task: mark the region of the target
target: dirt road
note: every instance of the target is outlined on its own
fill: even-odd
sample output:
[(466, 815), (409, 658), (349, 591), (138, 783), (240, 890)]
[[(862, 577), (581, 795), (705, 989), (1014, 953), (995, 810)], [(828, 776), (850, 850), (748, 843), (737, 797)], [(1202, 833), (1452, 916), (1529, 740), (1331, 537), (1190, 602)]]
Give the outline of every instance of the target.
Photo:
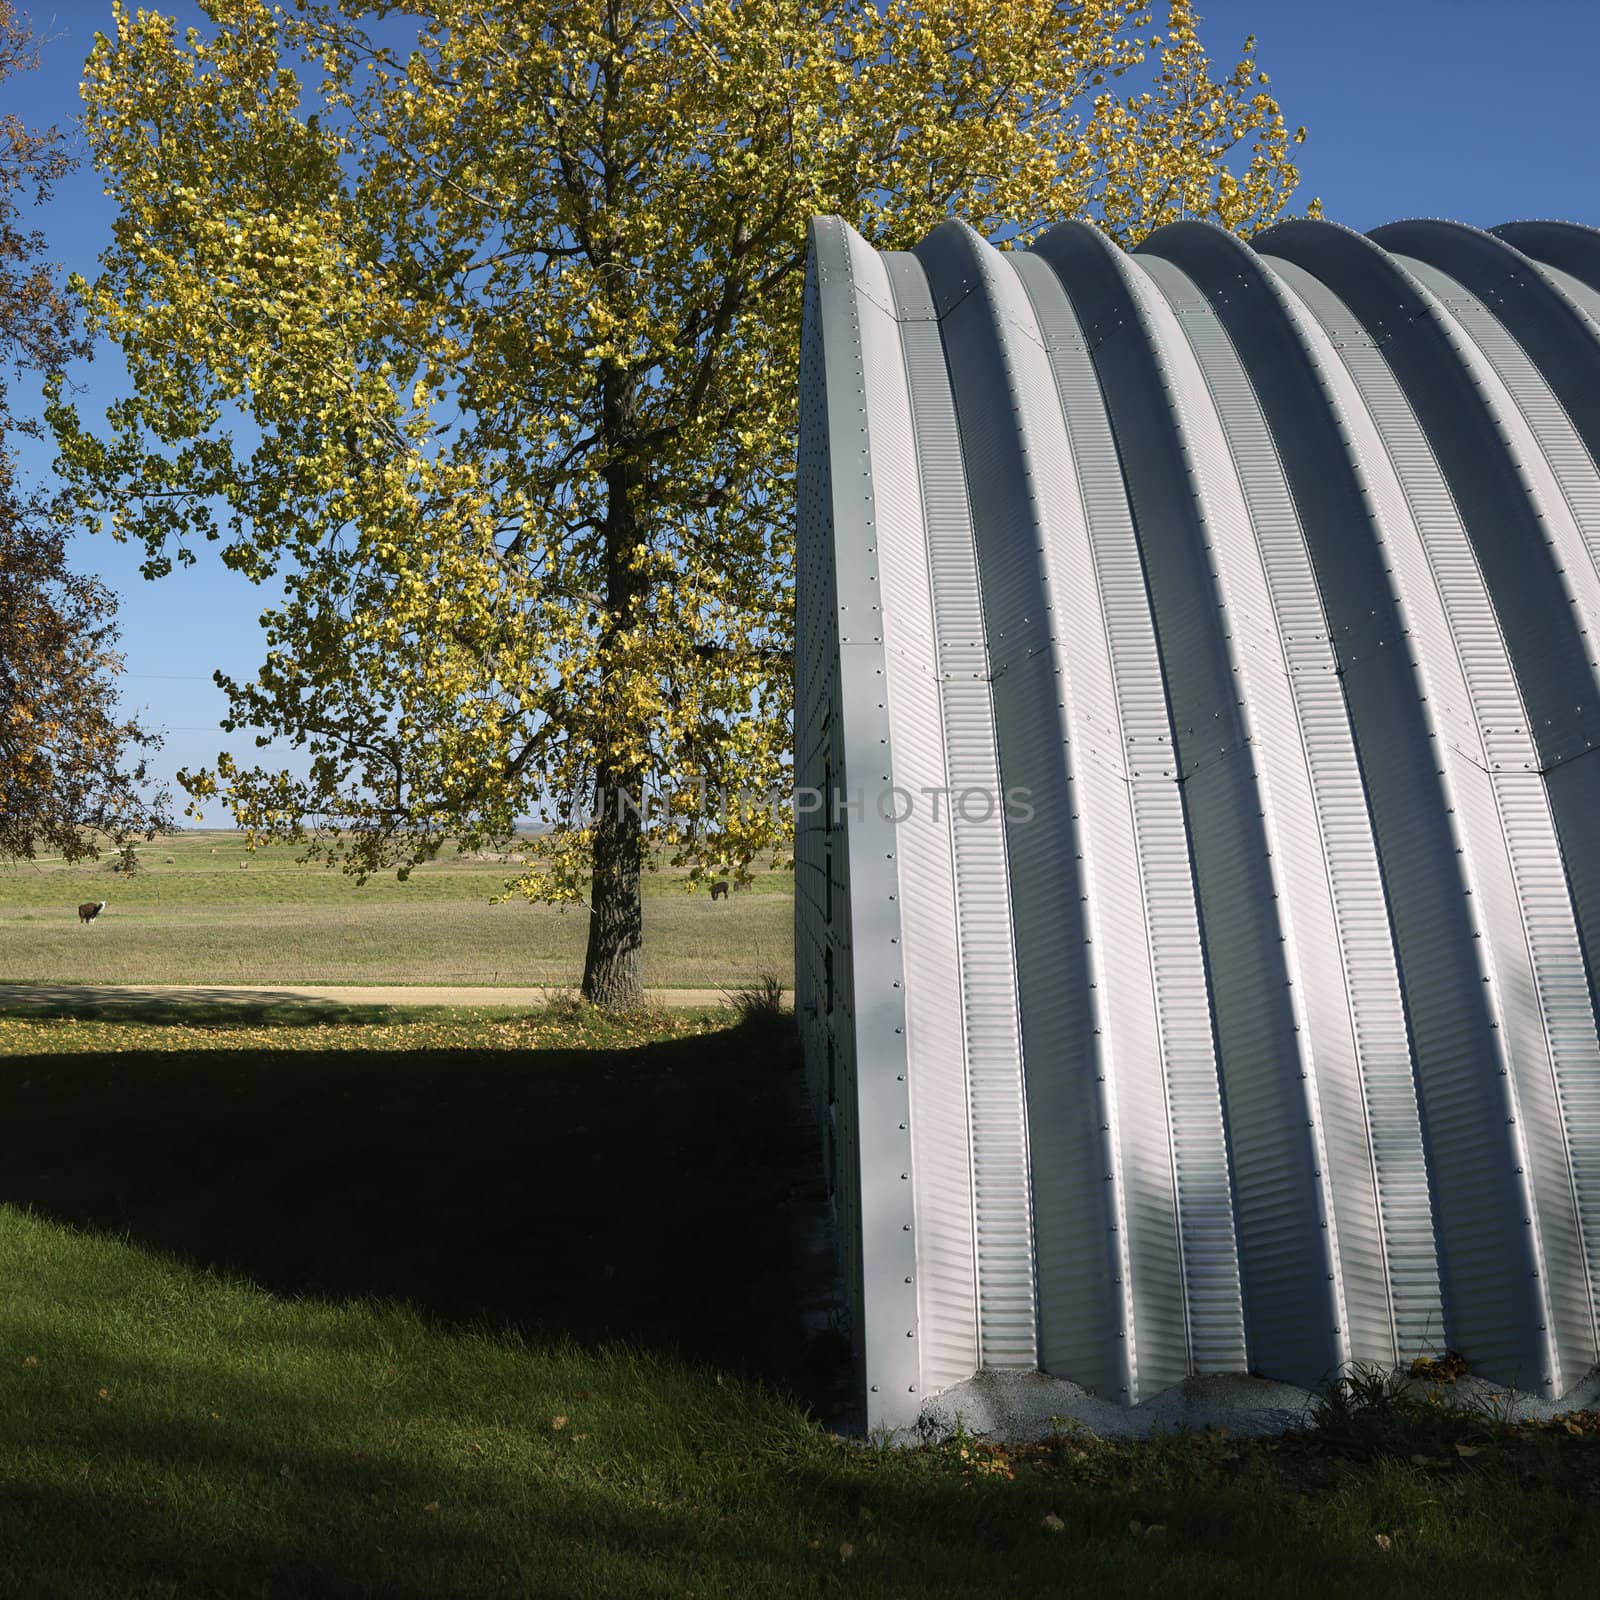
[[(88, 1008), (104, 1003), (181, 1002), (191, 1000), (212, 1004), (235, 1003), (245, 1005), (299, 1001), (339, 1005), (449, 1006), (462, 1007), (535, 1007), (559, 998), (570, 991), (535, 987), (337, 986), (261, 985), (69, 985), (0, 983), (0, 1011), (38, 1006)], [(731, 1004), (728, 992), (717, 989), (647, 989), (645, 1002), (652, 1007), (675, 1008), (717, 1007)]]

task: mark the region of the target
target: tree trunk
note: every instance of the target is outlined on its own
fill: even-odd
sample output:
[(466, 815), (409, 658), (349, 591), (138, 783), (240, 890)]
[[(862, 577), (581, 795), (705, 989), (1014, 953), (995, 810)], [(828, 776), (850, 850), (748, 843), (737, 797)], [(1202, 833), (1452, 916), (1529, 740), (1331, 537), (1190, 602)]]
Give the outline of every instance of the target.
[[(586, 1001), (615, 1011), (643, 1006), (641, 877), (643, 861), (643, 823), (637, 807), (644, 805), (643, 774), (627, 764), (620, 766), (605, 759), (607, 741), (603, 733), (597, 777), (597, 818), (594, 828), (591, 910), (583, 989)], [(635, 381), (609, 361), (601, 372), (602, 434), (613, 446), (606, 472), (607, 504), (603, 533), (603, 570), (608, 614), (601, 637), (603, 663), (614, 641), (625, 639), (645, 590), (632, 560), (642, 536), (639, 500), (642, 480), (630, 445), (637, 418)]]
[(635, 1009), (643, 1005), (641, 884), (643, 845), (640, 817), (630, 804), (640, 796), (627, 792), (608, 772), (602, 772), (599, 794), (599, 816), (595, 823), (589, 928), (582, 996), (592, 1004), (611, 1010)]

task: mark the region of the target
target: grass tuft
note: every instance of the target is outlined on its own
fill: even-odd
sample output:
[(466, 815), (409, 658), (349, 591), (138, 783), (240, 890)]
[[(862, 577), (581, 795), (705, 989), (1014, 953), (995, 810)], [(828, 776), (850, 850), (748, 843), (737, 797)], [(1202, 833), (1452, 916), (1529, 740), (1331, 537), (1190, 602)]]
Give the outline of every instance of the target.
[(754, 983), (725, 994), (727, 1002), (742, 1022), (774, 1022), (784, 1017), (787, 1011), (784, 980), (769, 972)]

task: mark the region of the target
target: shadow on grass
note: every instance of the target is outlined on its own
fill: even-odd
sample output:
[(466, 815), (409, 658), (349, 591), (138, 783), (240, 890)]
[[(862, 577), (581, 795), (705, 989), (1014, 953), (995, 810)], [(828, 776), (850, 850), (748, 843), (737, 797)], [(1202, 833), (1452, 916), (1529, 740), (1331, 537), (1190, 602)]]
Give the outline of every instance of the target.
[(612, 1338), (807, 1389), (799, 1305), (815, 1291), (815, 1262), (805, 1259), (803, 1217), (816, 1203), (818, 1161), (813, 1134), (800, 1115), (799, 1064), (789, 1028), (759, 1023), (621, 1049), (290, 1050), (150, 1051), (0, 1058), (0, 1200), (81, 1227), (112, 1232), (287, 1294), (404, 1300), (438, 1321), (597, 1341)]
[(311, 996), (291, 990), (242, 992), (238, 988), (194, 986), (178, 990), (105, 988), (88, 985), (56, 985), (37, 983), (0, 984), (0, 1017), (37, 1018), (78, 1018), (108, 1022), (126, 1022), (161, 1026), (308, 1026), (338, 1024), (391, 1023), (427, 1014), (430, 1008), (348, 1003)]

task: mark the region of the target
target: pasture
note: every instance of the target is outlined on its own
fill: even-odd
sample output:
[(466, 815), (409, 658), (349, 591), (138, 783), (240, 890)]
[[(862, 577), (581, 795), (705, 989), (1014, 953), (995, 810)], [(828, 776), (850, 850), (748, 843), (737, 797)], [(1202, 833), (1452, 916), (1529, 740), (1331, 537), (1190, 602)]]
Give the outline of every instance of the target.
[(1005, 1450), (962, 1437), (912, 1452), (837, 1437), (825, 1423), (839, 1388), (839, 1340), (805, 1314), (818, 1300), (816, 1139), (801, 1117), (793, 1034), (780, 1016), (680, 1011), (614, 1020), (562, 1005), (524, 1016), (369, 1014), (310, 1004), (275, 1021), (230, 1010), (152, 1011), (120, 1021), (0, 1018), (0, 1594), (71, 1600), (154, 1600), (171, 1596), (636, 1597), (1117, 1595), (1529, 1596), (1585, 1592), (1600, 1554), (1600, 1417), (1520, 1429), (1424, 1403), (1332, 1411), (1309, 1433), (1254, 1443), (1212, 1434), (1117, 1446), (1068, 1430), (1041, 1446)]
[[(246, 854), (241, 835), (228, 831), (178, 833), (140, 848), (140, 869), (131, 875), (113, 872), (113, 856), (69, 867), (55, 861), (0, 866), (0, 982), (79, 984), (437, 984), (575, 988), (581, 980), (588, 917), (583, 906), (559, 908), (518, 901), (493, 906), (513, 869), (494, 860), (447, 853), (400, 883), (392, 872), (359, 885), (335, 869), (299, 864), (285, 848)], [(752, 887), (714, 903), (704, 887), (688, 893), (685, 875), (665, 868), (645, 877), (645, 983), (653, 988), (725, 988), (792, 971), (792, 876), (786, 871), (761, 871)], [(76, 906), (105, 899), (108, 908), (91, 926), (78, 923)]]

